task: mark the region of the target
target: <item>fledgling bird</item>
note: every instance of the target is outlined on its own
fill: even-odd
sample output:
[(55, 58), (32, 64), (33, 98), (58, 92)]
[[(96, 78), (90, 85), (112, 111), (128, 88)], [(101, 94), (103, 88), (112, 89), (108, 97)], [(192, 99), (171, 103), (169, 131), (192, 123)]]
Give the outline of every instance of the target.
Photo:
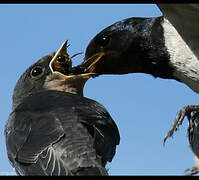
[(85, 83), (94, 73), (74, 75), (70, 75), (70, 70), (72, 66), (71, 58), (66, 52), (67, 40), (57, 53), (53, 53), (43, 57), (25, 71), (18, 81), (15, 87), (13, 97), (13, 105), (11, 113), (5, 127), (6, 144), (8, 157), (12, 165), (15, 169), (18, 175), (108, 175), (107, 171), (105, 167), (106, 163), (111, 161), (115, 154), (117, 144), (119, 144), (120, 138), (117, 126), (106, 109), (99, 103), (83, 96), (83, 88)]
[[(156, 77), (168, 79), (174, 79), (185, 84), (198, 94), (199, 92), (199, 27), (198, 23), (199, 13), (199, 4), (160, 4), (158, 5), (161, 9), (164, 16), (149, 18), (143, 18), (135, 17), (122, 20), (111, 25), (100, 32), (91, 40), (86, 49), (85, 58), (83, 63), (73, 69), (74, 75), (77, 72), (83, 72), (97, 73), (97, 75), (108, 74), (146, 73)], [(178, 112), (173, 125), (165, 137), (163, 142), (174, 133), (182, 122), (185, 116), (189, 116), (191, 112), (199, 111), (199, 106), (190, 105), (183, 108)]]

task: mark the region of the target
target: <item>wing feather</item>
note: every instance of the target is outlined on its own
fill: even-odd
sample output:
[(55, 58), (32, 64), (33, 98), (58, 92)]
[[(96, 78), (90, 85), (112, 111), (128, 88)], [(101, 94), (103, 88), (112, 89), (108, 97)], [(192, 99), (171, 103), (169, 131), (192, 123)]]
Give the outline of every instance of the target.
[[(117, 127), (105, 108), (96, 102), (86, 98), (82, 98), (76, 95), (61, 92), (51, 91), (46, 91), (30, 97), (14, 110), (9, 119), (6, 126), (6, 141), (9, 158), (19, 175), (69, 175), (78, 171), (78, 168), (89, 167), (96, 167), (103, 168), (102, 161), (112, 160), (115, 153), (116, 146), (119, 142), (119, 133)], [(93, 132), (97, 132), (95, 137), (88, 129), (85, 125), (86, 124), (93, 128)], [(100, 142), (104, 142), (99, 146), (95, 146), (96, 142)], [(99, 153), (103, 148), (107, 150), (103, 153)]]

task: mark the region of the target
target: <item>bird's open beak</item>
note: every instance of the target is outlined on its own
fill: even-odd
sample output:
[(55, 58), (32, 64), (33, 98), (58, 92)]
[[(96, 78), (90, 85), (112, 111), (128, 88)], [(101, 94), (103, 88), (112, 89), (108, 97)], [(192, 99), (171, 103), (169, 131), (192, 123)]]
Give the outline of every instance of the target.
[(82, 74), (82, 75), (91, 74), (93, 78), (94, 77), (95, 77), (101, 74), (101, 68), (103, 68), (103, 63), (106, 63), (107, 61), (106, 57), (107, 53), (103, 52), (99, 52), (88, 58), (85, 57), (84, 61), (79, 65), (74, 67), (71, 69), (71, 73), (75, 75)]
[[(64, 41), (64, 42), (54, 56), (49, 65), (51, 70), (53, 73), (58, 72), (63, 74), (66, 75), (66, 72), (64, 71), (68, 70), (65, 68), (69, 68), (68, 69), (72, 66), (72, 62), (67, 52), (67, 41)], [(68, 67), (65, 67), (66, 66)]]
[[(72, 69), (72, 62), (70, 57), (67, 52), (67, 41), (64, 41), (60, 48), (56, 53), (52, 59), (49, 65), (50, 68), (54, 76), (58, 76), (59, 78), (66, 79), (78, 78), (83, 79), (89, 79), (89, 78), (94, 76), (97, 74), (90, 72), (86, 73), (74, 74), (76, 75), (70, 74), (70, 70)], [(91, 66), (90, 68), (92, 68)]]

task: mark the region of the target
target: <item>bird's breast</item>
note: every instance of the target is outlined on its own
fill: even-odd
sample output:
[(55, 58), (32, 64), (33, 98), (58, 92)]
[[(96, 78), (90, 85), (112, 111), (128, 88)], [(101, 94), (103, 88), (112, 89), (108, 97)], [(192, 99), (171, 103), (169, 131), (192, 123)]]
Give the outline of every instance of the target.
[(173, 73), (174, 77), (175, 77), (180, 80), (187, 85), (193, 90), (198, 93), (199, 93), (199, 60), (182, 38), (177, 31), (170, 22), (166, 19), (164, 19), (164, 21), (162, 25), (164, 30), (164, 33), (165, 45), (170, 56), (170, 58), (169, 65), (173, 67), (174, 71)]

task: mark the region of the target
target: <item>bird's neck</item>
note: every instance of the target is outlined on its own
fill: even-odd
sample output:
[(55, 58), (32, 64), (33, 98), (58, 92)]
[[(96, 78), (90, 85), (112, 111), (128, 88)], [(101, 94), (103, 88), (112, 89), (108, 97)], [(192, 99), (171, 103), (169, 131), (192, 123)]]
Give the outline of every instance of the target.
[(47, 78), (44, 84), (44, 88), (48, 90), (55, 90), (59, 91), (68, 92), (74, 94), (76, 94), (80, 96), (83, 96), (83, 89), (85, 84), (87, 80), (88, 79), (83, 79), (79, 78), (73, 79), (74, 78), (64, 80), (63, 78), (59, 79), (59, 78), (52, 75)]
[(173, 69), (173, 76), (177, 79), (184, 83), (197, 93), (199, 93), (199, 60), (182, 38), (177, 31), (170, 23), (167, 19), (164, 19), (164, 21), (162, 24), (163, 30), (164, 28), (164, 33), (165, 45), (170, 56), (169, 63), (169, 67), (170, 65)]

